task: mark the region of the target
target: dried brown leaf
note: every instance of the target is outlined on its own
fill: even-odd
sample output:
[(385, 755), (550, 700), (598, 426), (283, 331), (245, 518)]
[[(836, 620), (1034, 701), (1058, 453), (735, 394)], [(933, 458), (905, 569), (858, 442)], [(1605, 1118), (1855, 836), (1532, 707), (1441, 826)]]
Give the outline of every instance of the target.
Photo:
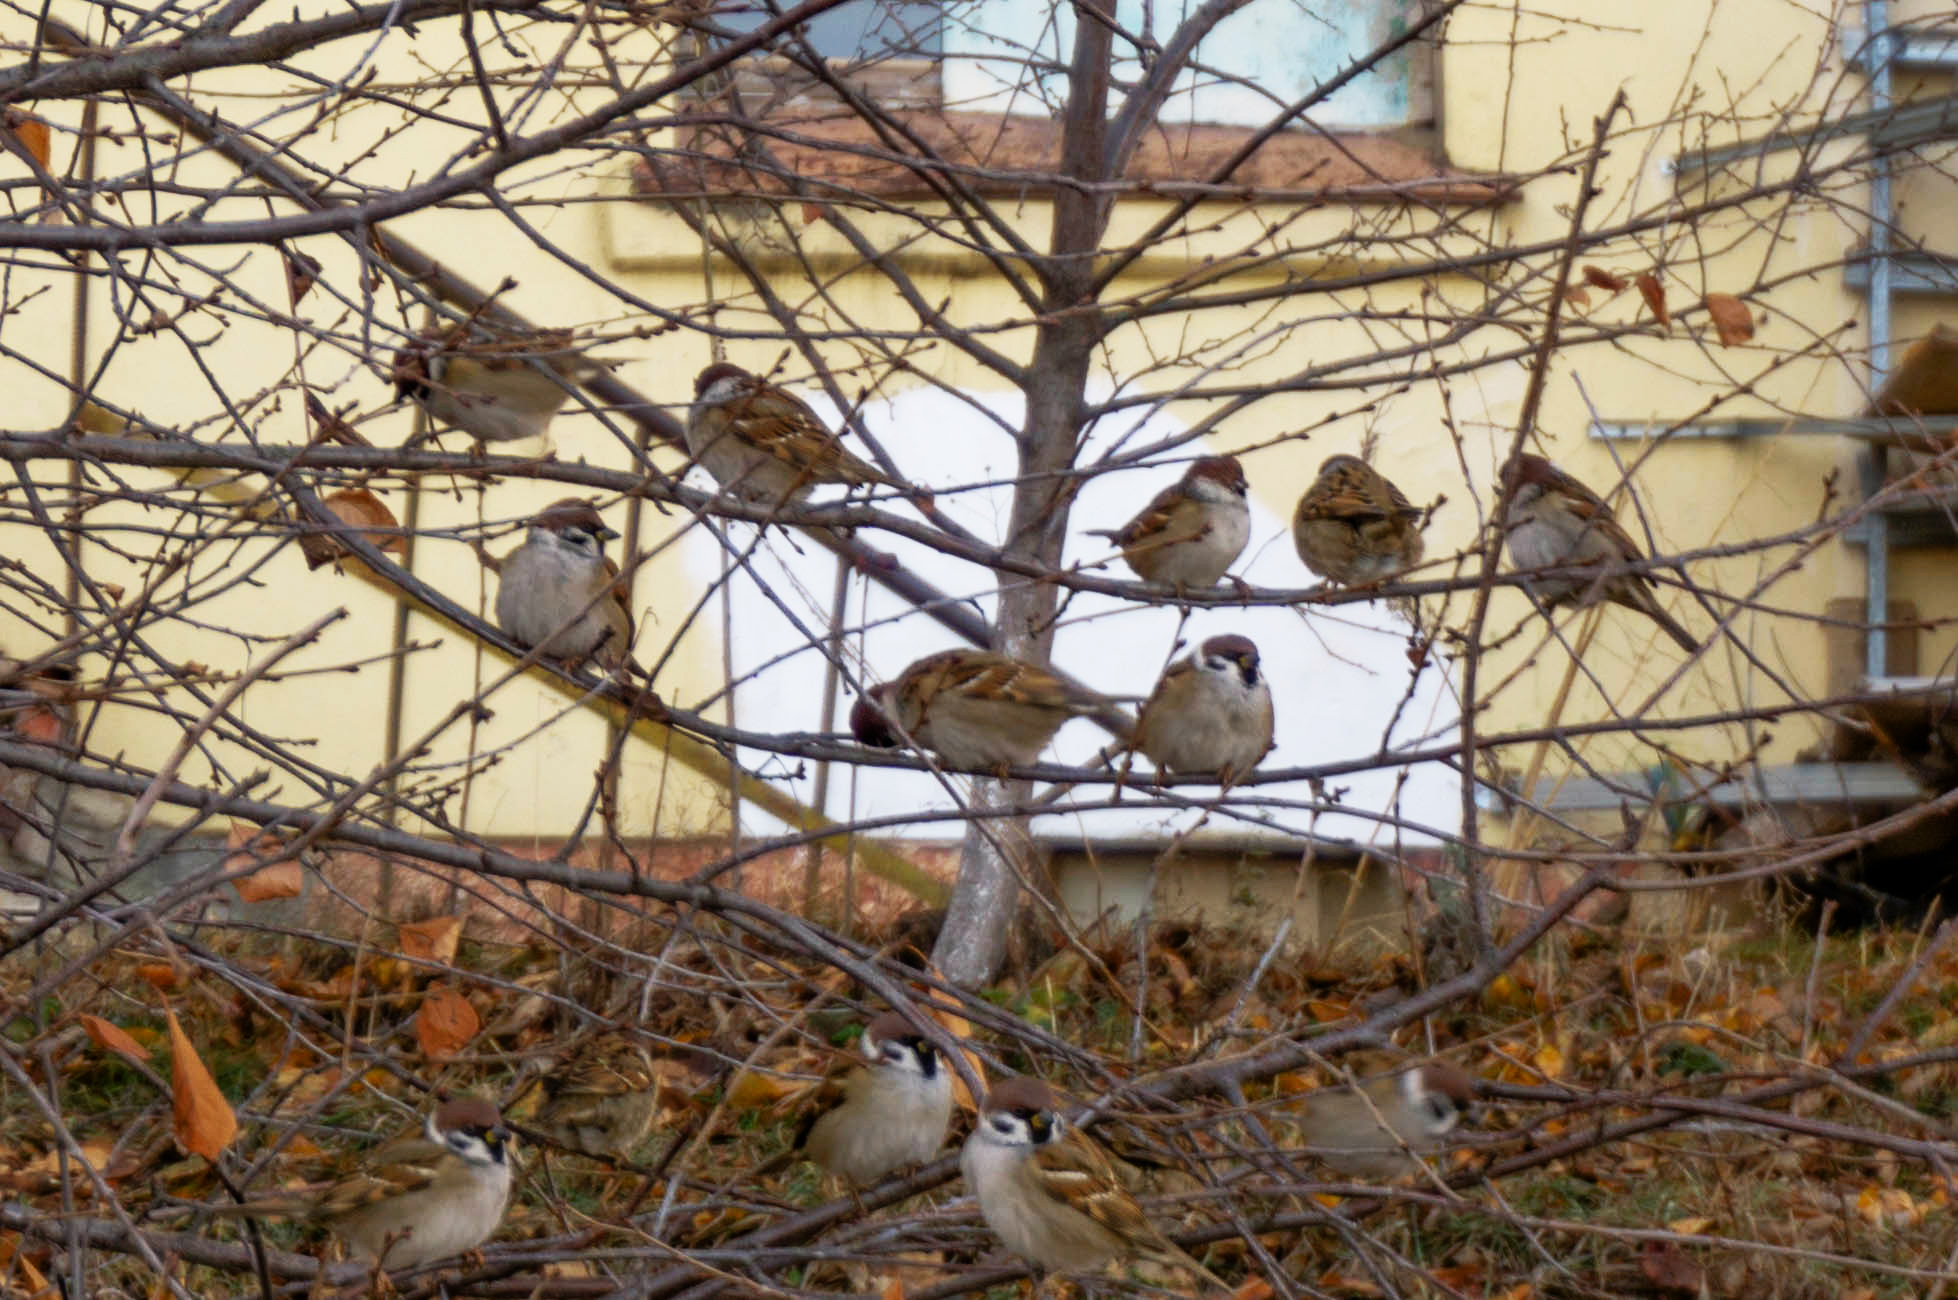
[(265, 867), (246, 875), (235, 878), (230, 882), (242, 901), (249, 904), (299, 896), (303, 890), (304, 876), (302, 865), (297, 859), (289, 859)]
[(1585, 282), (1594, 287), (1612, 292), (1618, 292), (1628, 287), (1628, 282), (1621, 276), (1594, 265), (1587, 264), (1580, 269)]
[(414, 959), (450, 964), (454, 960), (462, 928), (462, 917), (444, 915), (417, 922), (402, 923), (398, 927), (398, 946), (402, 955)]
[(1648, 1241), (1644, 1247), (1640, 1265), (1641, 1273), (1658, 1290), (1665, 1293), (1697, 1296), (1701, 1292), (1702, 1277), (1700, 1267), (1674, 1243)]
[(1580, 310), (1588, 310), (1591, 302), (1590, 294), (1584, 286), (1574, 284), (1563, 287), (1562, 296), (1565, 302)]
[(19, 109), (9, 107), (0, 114), (0, 126), (4, 126), (44, 170), (51, 169), (51, 136), (47, 122), (35, 115)]
[(1664, 289), (1655, 273), (1645, 272), (1636, 276), (1636, 285), (1648, 309), (1663, 329), (1669, 333), (1671, 320)]
[[(336, 491), (325, 498), (323, 504), (344, 524), (361, 529), (374, 528), (388, 531), (364, 532), (365, 540), (384, 552), (405, 553), (407, 539), (400, 534), (398, 520), (384, 502), (368, 490), (355, 488)], [(347, 556), (350, 552), (336, 537), (322, 533), (307, 533), (300, 538), (300, 547), (311, 570)]]
[(315, 284), (323, 266), (317, 259), (302, 251), (282, 250), (290, 305), (295, 308)]
[(430, 988), (417, 1013), (415, 1028), (418, 1043), (424, 1055), (433, 1060), (444, 1060), (453, 1056), (473, 1039), (480, 1030), (480, 1018), (472, 1005), (461, 993), (449, 985), (441, 984)]
[(235, 1114), (171, 1010), (166, 1006), (172, 1061), (173, 1134), (179, 1148), (215, 1162), (237, 1129)]
[(1719, 341), (1723, 346), (1731, 346), (1748, 341), (1754, 336), (1755, 326), (1752, 313), (1740, 299), (1724, 293), (1709, 293), (1703, 301), (1716, 328)]
[(82, 1014), (79, 1018), (90, 1039), (99, 1047), (138, 1062), (148, 1062), (151, 1058), (151, 1053), (121, 1027), (94, 1015)]

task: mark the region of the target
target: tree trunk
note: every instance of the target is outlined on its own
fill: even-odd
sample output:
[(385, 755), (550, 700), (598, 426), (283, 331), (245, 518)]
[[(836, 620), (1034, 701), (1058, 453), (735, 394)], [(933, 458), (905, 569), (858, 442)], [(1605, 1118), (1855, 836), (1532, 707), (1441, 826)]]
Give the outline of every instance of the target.
[[(1055, 195), (1049, 259), (1040, 267), (1045, 303), (1024, 385), (1027, 412), (1019, 438), (1018, 476), (1004, 552), (1054, 570), (1061, 562), (1076, 483), (1071, 474), (1083, 432), (1086, 382), (1102, 326), (1096, 313), (1080, 310), (1092, 301), (1095, 260), (1110, 207), (1108, 198), (1062, 186)], [(1027, 819), (990, 819), (984, 812), (1025, 804), (1031, 789), (1027, 782), (976, 781), (971, 805), (979, 816), (969, 823), (961, 855), (959, 880), (932, 958), (942, 976), (969, 987), (992, 980), (1004, 961), (1020, 894), (1019, 879), (1036, 880)], [(1104, 179), (1113, 0), (1079, 4), (1060, 166), (1065, 173), (1090, 182)], [(1050, 584), (1014, 580), (1001, 586), (993, 649), (1043, 663), (1051, 652), (1058, 593)], [(1090, 8), (1102, 12), (1111, 22), (1092, 21)]]

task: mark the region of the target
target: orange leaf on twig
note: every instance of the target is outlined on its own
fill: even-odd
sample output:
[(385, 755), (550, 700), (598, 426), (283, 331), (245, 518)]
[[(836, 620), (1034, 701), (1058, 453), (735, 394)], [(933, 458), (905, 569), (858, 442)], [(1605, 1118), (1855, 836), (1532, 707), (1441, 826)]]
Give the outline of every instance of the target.
[(432, 1060), (447, 1060), (474, 1038), (480, 1028), (480, 1018), (472, 1005), (459, 991), (445, 984), (430, 988), (416, 1015), (416, 1036), (423, 1053)]
[(1585, 281), (1593, 287), (1614, 292), (1621, 291), (1628, 286), (1628, 282), (1620, 276), (1594, 265), (1586, 265), (1581, 268), (1581, 273)]
[(1740, 299), (1724, 293), (1708, 293), (1703, 301), (1715, 326), (1720, 344), (1730, 346), (1750, 340), (1754, 336), (1755, 328), (1752, 313)]
[(4, 126), (35, 159), (43, 169), (51, 169), (51, 139), (49, 127), (45, 120), (19, 109), (7, 108), (0, 116), (0, 126)]
[(94, 1015), (82, 1014), (79, 1018), (90, 1039), (98, 1046), (134, 1061), (145, 1062), (151, 1059), (151, 1053), (120, 1027)]
[(172, 1012), (166, 1005), (172, 1060), (173, 1133), (179, 1148), (215, 1161), (238, 1128), (235, 1114)]
[(1647, 272), (1636, 276), (1636, 285), (1649, 310), (1661, 326), (1669, 333), (1671, 319), (1663, 287), (1655, 273)]
[(290, 304), (295, 308), (315, 284), (323, 266), (317, 259), (302, 251), (282, 250)]
[[(357, 528), (385, 530), (363, 533), (365, 540), (384, 552), (405, 553), (407, 539), (400, 534), (398, 520), (382, 500), (367, 489), (341, 489), (325, 497), (323, 503), (341, 523)], [(322, 532), (301, 535), (300, 547), (311, 570), (346, 556), (350, 551), (336, 538)]]

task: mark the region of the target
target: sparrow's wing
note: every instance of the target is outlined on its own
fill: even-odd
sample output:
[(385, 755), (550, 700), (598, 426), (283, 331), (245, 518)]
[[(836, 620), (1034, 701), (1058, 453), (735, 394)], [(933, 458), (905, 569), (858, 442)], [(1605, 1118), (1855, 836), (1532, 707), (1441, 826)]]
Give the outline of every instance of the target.
[(1160, 545), (1172, 540), (1192, 540), (1202, 537), (1210, 527), (1204, 508), (1177, 483), (1163, 489), (1131, 520), (1119, 530), (1097, 530), (1097, 535), (1107, 536), (1124, 548), (1150, 544)]
[[(1587, 486), (1560, 470), (1554, 470), (1555, 482), (1551, 490), (1560, 493), (1571, 513), (1584, 523), (1589, 534), (1602, 539), (1624, 560), (1635, 561), (1644, 558), (1642, 550), (1618, 521), (1609, 505)], [(1638, 581), (1649, 586), (1651, 582), (1649, 575), (1637, 574)]]
[(768, 384), (733, 399), (726, 405), (727, 416), (753, 444), (789, 466), (847, 482), (889, 484), (888, 476), (847, 451), (838, 436), (797, 396)]
[(1367, 466), (1341, 463), (1317, 478), (1300, 503), (1297, 516), (1302, 519), (1342, 521), (1357, 526), (1372, 521), (1411, 516), (1418, 513), (1396, 486)]
[(928, 713), (931, 698), (951, 692), (972, 699), (991, 700), (1056, 711), (1087, 712), (1100, 708), (1107, 701), (1039, 666), (987, 651), (950, 651), (933, 657), (917, 666), (921, 671), (915, 688)]
[(1093, 1141), (1069, 1127), (1060, 1140), (1035, 1148), (1032, 1160), (1042, 1187), (1058, 1200), (1084, 1214), (1127, 1242), (1148, 1242), (1157, 1237), (1140, 1206), (1118, 1176), (1108, 1155)]

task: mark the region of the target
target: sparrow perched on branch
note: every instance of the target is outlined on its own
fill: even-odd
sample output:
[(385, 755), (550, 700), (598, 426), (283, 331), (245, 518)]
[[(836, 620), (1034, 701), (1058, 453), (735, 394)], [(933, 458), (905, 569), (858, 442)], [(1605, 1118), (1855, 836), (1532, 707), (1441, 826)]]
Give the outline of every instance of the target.
[(1135, 732), (1135, 745), (1164, 773), (1215, 774), (1226, 787), (1249, 773), (1273, 746), (1274, 714), (1270, 686), (1260, 671), (1260, 657), (1254, 643), (1240, 635), (1220, 635), (1205, 640), (1197, 651), (1167, 667), (1144, 706)]
[(553, 1134), (569, 1148), (598, 1157), (628, 1159), (650, 1134), (659, 1109), (659, 1080), (649, 1052), (642, 1045), (621, 1034), (603, 1034), (575, 1059), (543, 1076), (544, 1099), (535, 1117), (538, 1127)]
[(1106, 1151), (1063, 1119), (1053, 1091), (1041, 1080), (1019, 1077), (1002, 1081), (988, 1094), (976, 1126), (964, 1145), (961, 1164), (966, 1184), (976, 1197), (984, 1220), (1008, 1249), (1038, 1268), (1076, 1274), (1096, 1270), (1111, 1260), (1142, 1258), (1185, 1270), (1229, 1292), (1230, 1288), (1156, 1230), (1123, 1183)]
[(1595, 576), (1532, 578), (1526, 586), (1547, 608), (1569, 603), (1583, 608), (1603, 598), (1646, 615), (1689, 653), (1698, 651), (1701, 643), (1658, 603), (1649, 574), (1624, 569), (1643, 560), (1643, 554), (1599, 496), (1541, 456), (1521, 454), (1504, 469), (1504, 483), (1510, 494), (1506, 542), (1511, 562), (1519, 570), (1594, 566), (1601, 571)]
[(935, 753), (953, 768), (992, 769), (1033, 763), (1062, 726), (1074, 716), (1108, 717), (1126, 732), (1129, 725), (1109, 699), (1066, 680), (1044, 667), (987, 650), (955, 649), (927, 656), (911, 664), (895, 681), (873, 687), (858, 699), (851, 712), (852, 732), (862, 744), (889, 749), (909, 741)]
[(690, 455), (726, 490), (745, 499), (774, 502), (801, 500), (821, 483), (908, 489), (846, 449), (840, 438), (799, 397), (731, 363), (717, 362), (704, 368), (695, 380), (695, 398), (683, 433)]
[(1299, 557), (1314, 574), (1347, 587), (1384, 581), (1419, 563), (1423, 555), (1424, 512), (1412, 505), (1396, 486), (1358, 457), (1341, 454), (1326, 458), (1315, 480), (1300, 499), (1293, 520), (1293, 536)]
[(1247, 501), (1248, 483), (1239, 462), (1232, 456), (1203, 457), (1190, 465), (1181, 480), (1160, 492), (1140, 513), (1118, 530), (1089, 530), (1091, 535), (1108, 537), (1121, 548), (1125, 562), (1142, 580), (1190, 590), (1213, 587), (1242, 552), (1249, 538), (1250, 513)]
[(1466, 1073), (1446, 1063), (1432, 1062), (1365, 1082), (1358, 1088), (1342, 1085), (1319, 1089), (1306, 1096), (1297, 1121), (1307, 1148), (1335, 1170), (1358, 1177), (1387, 1179), (1420, 1169), (1420, 1155), (1437, 1151), (1440, 1139), (1456, 1127), (1475, 1100), (1474, 1082)]
[(527, 649), (541, 647), (541, 654), (576, 665), (595, 655), (608, 668), (630, 663), (632, 632), (627, 589), (616, 566), (603, 553), (604, 542), (620, 535), (606, 525), (591, 502), (567, 498), (548, 507), (532, 520), (523, 543), (499, 561), (500, 579), (496, 605), (497, 623), (510, 638)]
[(803, 1121), (795, 1145), (823, 1170), (859, 1187), (872, 1185), (894, 1170), (927, 1162), (943, 1147), (954, 1101), (951, 1072), (937, 1050), (897, 1012), (887, 1012), (870, 1021), (860, 1040), (864, 1064), (857, 1064), (841, 1077), (826, 1080), (817, 1094), (816, 1109)]
[(220, 1207), (214, 1212), (229, 1217), (253, 1216), (294, 1218), (323, 1224), (358, 1253), (391, 1269), (410, 1268), (476, 1249), (493, 1236), (503, 1220), (512, 1180), (508, 1136), (495, 1105), (476, 1097), (460, 1097), (442, 1104), (427, 1119), (424, 1141), (385, 1146), (373, 1153), (370, 1168), (310, 1193)]
[(568, 329), (492, 333), (481, 323), (456, 322), (422, 331), (413, 342), (396, 352), (391, 370), (398, 400), (415, 400), (433, 421), (459, 428), (481, 442), (502, 442), (543, 435), (578, 379), (596, 372), (607, 364), (580, 354)]

